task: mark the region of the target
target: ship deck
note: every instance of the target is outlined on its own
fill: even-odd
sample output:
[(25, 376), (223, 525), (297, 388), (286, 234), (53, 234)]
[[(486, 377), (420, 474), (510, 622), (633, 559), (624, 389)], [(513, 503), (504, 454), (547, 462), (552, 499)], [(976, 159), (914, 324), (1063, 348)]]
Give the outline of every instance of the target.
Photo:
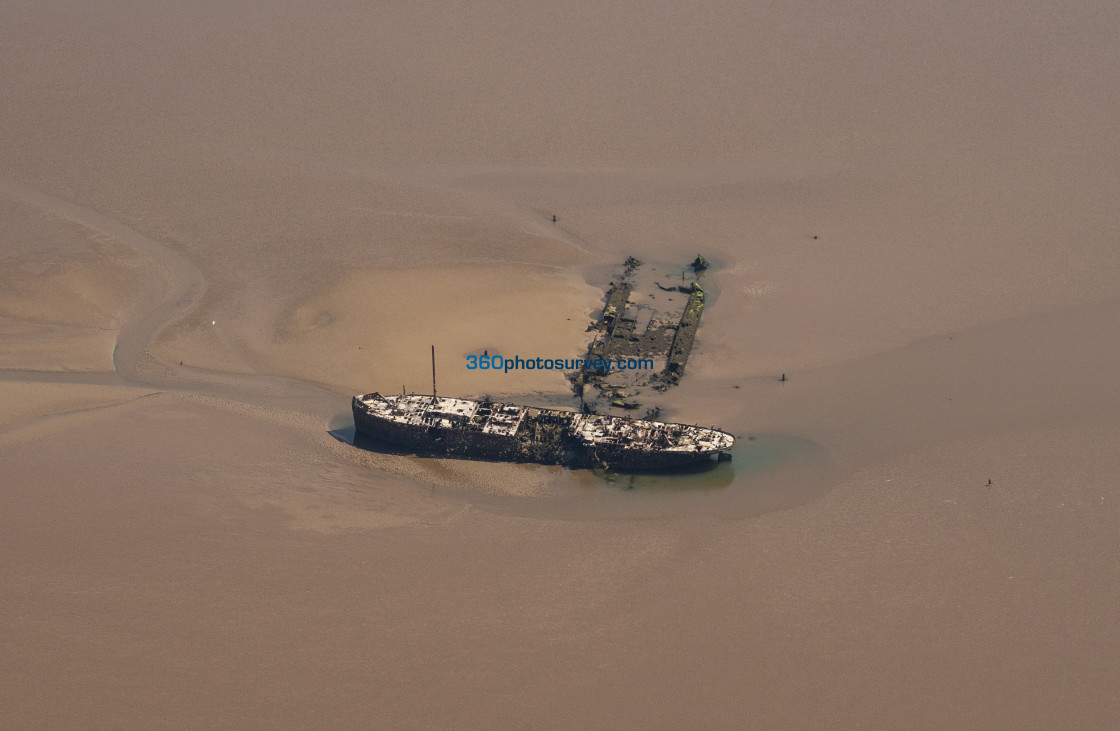
[(670, 423), (624, 419), (617, 417), (597, 415), (580, 415), (574, 426), (574, 430), (581, 439), (590, 444), (607, 444), (623, 446), (646, 447), (660, 451), (678, 451), (682, 452), (701, 451), (722, 451), (732, 448), (734, 439), (730, 434), (714, 429)]
[(373, 415), (403, 424), (476, 429), (488, 434), (511, 435), (515, 434), (527, 411), (524, 407), (500, 404), (486, 404), (471, 400), (418, 395), (386, 396), (375, 393), (359, 397), (360, 401), (368, 407)]
[(733, 446), (735, 437), (719, 429), (594, 414), (584, 414), (556, 409), (540, 409), (513, 405), (414, 394), (386, 396), (376, 393), (357, 397), (374, 416), (403, 424), (463, 429), (497, 435), (514, 436), (527, 418), (534, 420), (544, 416), (567, 420), (567, 427), (572, 435), (587, 445), (679, 453), (698, 452), (710, 453), (726, 451)]

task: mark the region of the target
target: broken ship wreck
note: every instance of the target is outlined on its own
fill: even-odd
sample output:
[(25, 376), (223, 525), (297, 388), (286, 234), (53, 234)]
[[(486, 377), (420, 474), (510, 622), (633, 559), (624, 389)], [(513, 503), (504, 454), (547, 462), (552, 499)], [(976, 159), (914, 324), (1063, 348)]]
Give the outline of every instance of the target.
[(588, 329), (597, 332), (587, 354), (587, 362), (633, 356), (659, 358), (664, 364), (662, 371), (636, 383), (612, 383), (607, 375), (585, 370), (570, 375), (584, 408), (581, 412), (436, 396), (435, 351), (432, 347), (432, 395), (367, 393), (353, 397), (352, 407), (356, 429), (362, 435), (425, 455), (446, 456), (631, 471), (668, 469), (710, 459), (729, 460), (735, 437), (719, 429), (650, 420), (660, 409), (651, 409), (643, 419), (595, 413), (582, 399), (584, 386), (589, 384), (610, 397), (612, 405), (633, 409), (638, 403), (622, 403), (623, 387), (653, 385), (659, 392), (680, 381), (704, 307), (704, 292), (697, 280), (709, 263), (700, 255), (691, 265), (692, 279), (680, 274), (681, 283), (661, 284), (667, 270), (654, 267), (647, 277), (661, 290), (689, 295), (683, 304), (664, 312), (650, 306), (660, 307), (647, 281), (636, 274), (642, 263), (631, 256), (625, 263), (625, 271), (610, 287), (601, 319)]

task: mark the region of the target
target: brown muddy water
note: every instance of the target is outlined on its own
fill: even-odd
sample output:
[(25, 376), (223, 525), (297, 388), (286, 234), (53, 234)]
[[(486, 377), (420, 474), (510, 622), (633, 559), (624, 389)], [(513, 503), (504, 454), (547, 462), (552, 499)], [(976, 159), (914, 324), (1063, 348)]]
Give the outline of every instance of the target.
[[(1120, 719), (1120, 571), (1120, 327), (1120, 175), (1115, 88), (1120, 7), (1116, 2), (936, 4), (825, 2), (410, 3), (15, 0), (0, 4), (0, 562), (0, 718), (10, 728), (1116, 728)], [(740, 438), (733, 462), (673, 475), (624, 475), (369, 452), (346, 443), (352, 394), (429, 389), (429, 346), (436, 344), (442, 393), (576, 408), (559, 372), (476, 373), (462, 367), (465, 352), (579, 357), (612, 270), (627, 257), (685, 264), (699, 252), (712, 262), (710, 298), (683, 383), (657, 399), (665, 421), (719, 425)]]

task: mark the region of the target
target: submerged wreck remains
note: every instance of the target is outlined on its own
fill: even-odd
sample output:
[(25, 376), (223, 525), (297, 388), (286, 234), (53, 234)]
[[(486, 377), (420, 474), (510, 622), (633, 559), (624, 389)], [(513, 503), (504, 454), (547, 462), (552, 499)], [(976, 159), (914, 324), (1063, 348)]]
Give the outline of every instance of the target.
[(713, 455), (727, 459), (735, 437), (718, 429), (621, 417), (427, 395), (388, 395), (370, 393), (353, 397), (353, 411), (356, 429), (367, 436), (426, 454), (621, 470), (665, 469), (708, 459)]
[[(611, 280), (601, 315), (587, 329), (594, 334), (585, 360), (602, 362), (630, 358), (646, 359), (653, 367), (646, 370), (599, 370), (585, 369), (569, 373), (568, 378), (576, 395), (582, 399), (593, 400), (595, 391), (604, 398), (593, 405), (636, 410), (640, 405), (636, 399), (646, 386), (660, 393), (680, 382), (693, 347), (706, 301), (706, 292), (700, 281), (711, 264), (699, 253), (695, 260), (684, 268), (665, 264), (646, 264), (631, 256), (624, 263), (624, 269)], [(595, 390), (590, 396), (586, 393), (587, 387)]]

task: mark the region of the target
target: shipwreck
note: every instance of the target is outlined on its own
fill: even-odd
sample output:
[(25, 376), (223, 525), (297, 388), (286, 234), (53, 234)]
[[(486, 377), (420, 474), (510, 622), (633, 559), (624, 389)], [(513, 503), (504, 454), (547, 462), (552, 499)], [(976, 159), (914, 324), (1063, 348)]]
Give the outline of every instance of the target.
[(736, 439), (730, 434), (714, 428), (484, 401), (413, 394), (391, 395), (371, 393), (353, 397), (353, 411), (356, 429), (364, 435), (426, 455), (445, 456), (620, 470), (651, 470), (675, 467), (728, 454)]
[(705, 304), (705, 293), (698, 280), (710, 264), (700, 255), (685, 271), (655, 265), (641, 272), (642, 263), (631, 256), (625, 263), (625, 271), (611, 284), (600, 320), (588, 328), (595, 333), (585, 361), (589, 363), (635, 357), (649, 358), (661, 367), (644, 375), (625, 370), (611, 374), (586, 368), (568, 374), (581, 402), (581, 411), (526, 406), (482, 400), (439, 397), (436, 391), (434, 345), (432, 349), (432, 394), (385, 395), (375, 392), (353, 396), (352, 410), (358, 434), (424, 455), (561, 465), (574, 468), (603, 468), (616, 471), (653, 470), (677, 467), (709, 459), (728, 460), (736, 437), (717, 428), (657, 421), (660, 408), (652, 408), (640, 419), (598, 413), (583, 397), (585, 385), (595, 388), (615, 407), (632, 410), (640, 404), (623, 400), (647, 385), (660, 392), (681, 381)]

